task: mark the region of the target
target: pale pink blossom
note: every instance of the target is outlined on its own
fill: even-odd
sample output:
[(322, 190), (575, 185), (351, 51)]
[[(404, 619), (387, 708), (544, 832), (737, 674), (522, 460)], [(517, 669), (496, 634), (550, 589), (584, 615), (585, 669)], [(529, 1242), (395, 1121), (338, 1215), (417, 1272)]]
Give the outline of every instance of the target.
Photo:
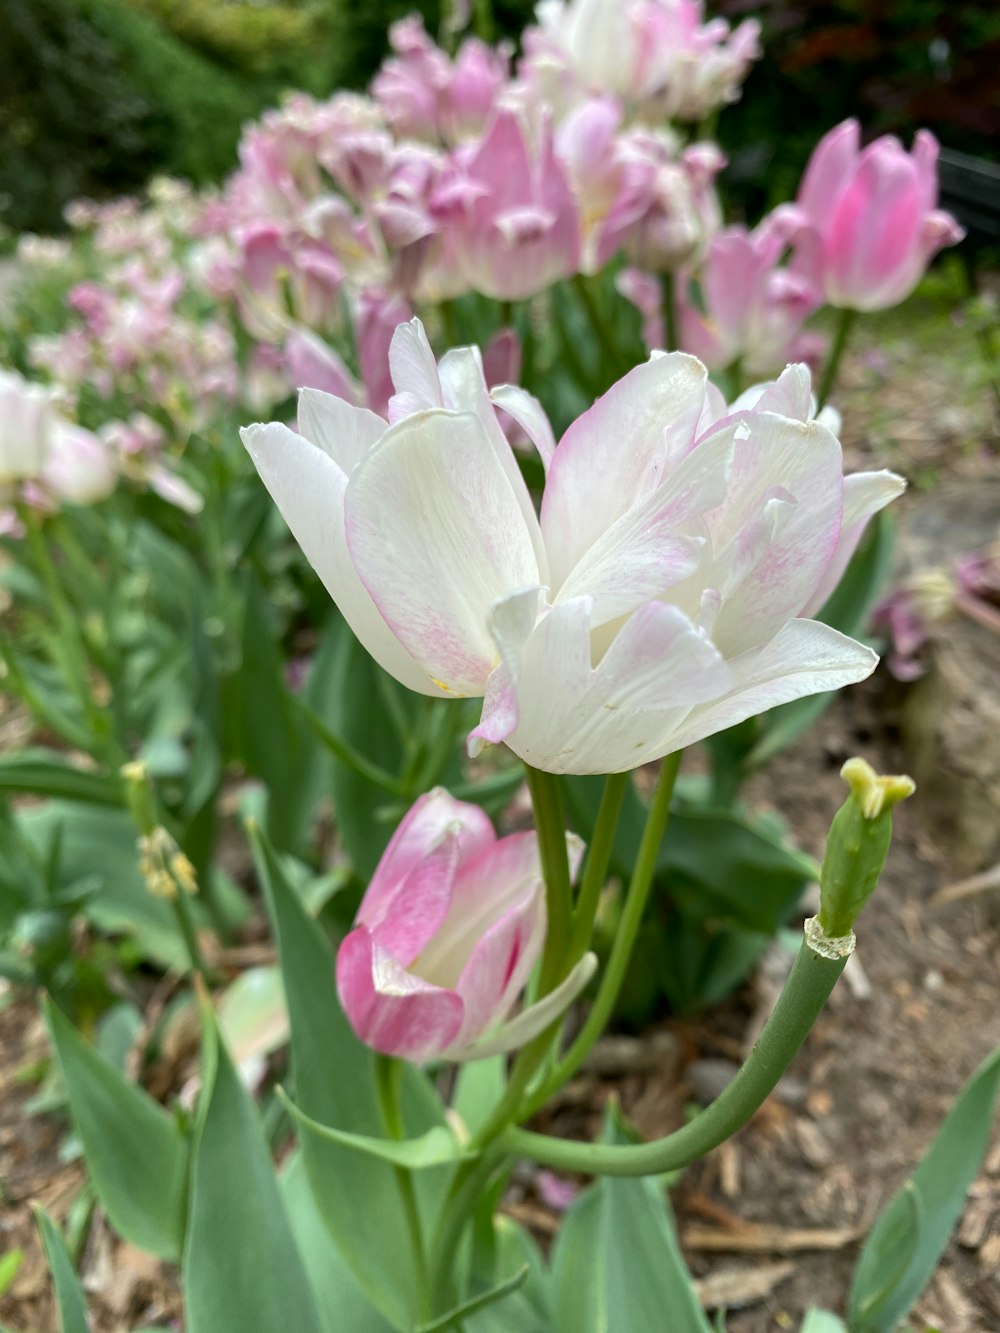
[(54, 423), (54, 391), (46, 386), (28, 381), (17, 372), (0, 369), (0, 487), (19, 481), (37, 477), (44, 466), (49, 451)]
[(100, 436), (64, 418), (55, 416), (47, 456), (39, 478), (48, 493), (60, 502), (78, 505), (92, 505), (108, 497), (117, 486), (118, 472), (113, 451)]
[(651, 176), (646, 195), (647, 205), (624, 234), (624, 248), (630, 260), (641, 268), (659, 272), (697, 263), (710, 239), (721, 228), (721, 212), (714, 186), (715, 179), (726, 160), (716, 144), (701, 141), (680, 150), (673, 136), (668, 133), (636, 130), (624, 135), (624, 149), (649, 171)]

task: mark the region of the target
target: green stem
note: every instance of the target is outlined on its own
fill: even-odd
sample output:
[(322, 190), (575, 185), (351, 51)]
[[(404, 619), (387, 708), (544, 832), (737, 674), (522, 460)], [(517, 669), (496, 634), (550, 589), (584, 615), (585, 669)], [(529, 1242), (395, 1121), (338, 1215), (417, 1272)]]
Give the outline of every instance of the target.
[(621, 351), (612, 337), (608, 323), (601, 310), (587, 277), (580, 273), (576, 273), (572, 280), (575, 289), (587, 313), (590, 324), (607, 365), (607, 371), (615, 376), (622, 367)]
[(683, 753), (679, 751), (664, 759), (631, 878), (622, 915), (608, 962), (595, 1000), (582, 1030), (545, 1082), (533, 1095), (522, 1109), (522, 1118), (529, 1118), (561, 1086), (576, 1072), (610, 1019), (624, 980), (654, 877), (658, 854), (669, 818), (671, 800)]
[(189, 901), (184, 890), (178, 886), (174, 895), (170, 900), (184, 943), (191, 969), (194, 973), (198, 974), (207, 981), (209, 974), (197, 940), (196, 928)]
[(526, 765), (526, 775), (533, 806), (546, 892), (547, 929), (541, 969), (539, 993), (542, 997), (557, 986), (565, 974), (565, 964), (570, 938), (572, 911), (572, 898), (562, 797), (557, 776)]
[(661, 280), (661, 304), (664, 333), (665, 351), (671, 351), (678, 350), (680, 346), (678, 324), (675, 277), (672, 271), (662, 273)]
[(745, 1125), (769, 1095), (804, 1042), (846, 964), (847, 956), (829, 957), (818, 953), (804, 940), (778, 1003), (753, 1049), (730, 1085), (696, 1118), (669, 1136), (648, 1144), (619, 1146), (576, 1143), (511, 1127), (501, 1137), (498, 1144), (507, 1151), (556, 1169), (617, 1176), (654, 1175), (683, 1168), (718, 1146)]
[(501, 1160), (501, 1155), (494, 1151), (464, 1163), (459, 1168), (439, 1214), (431, 1246), (430, 1287), (433, 1312), (446, 1305), (448, 1282), (454, 1267), (457, 1250), (469, 1216), (484, 1193), (491, 1177)]
[[(430, 1282), (422, 1228), (411, 1171), (398, 1165), (394, 1170), (406, 1224), (409, 1233), (415, 1269), (417, 1311), (420, 1321), (430, 1319), (432, 1312)], [(377, 1091), (386, 1134), (389, 1138), (401, 1141), (406, 1137), (401, 1101), (401, 1085), (404, 1069), (402, 1061), (376, 1054), (374, 1062)]]
[(601, 892), (606, 881), (621, 807), (631, 776), (627, 773), (608, 775), (587, 856), (574, 915), (569, 955), (574, 962), (582, 956), (590, 944)]
[(817, 411), (825, 406), (834, 387), (843, 353), (845, 349), (849, 334), (856, 318), (856, 312), (845, 308), (838, 311), (833, 343), (824, 364), (821, 380), (817, 393)]

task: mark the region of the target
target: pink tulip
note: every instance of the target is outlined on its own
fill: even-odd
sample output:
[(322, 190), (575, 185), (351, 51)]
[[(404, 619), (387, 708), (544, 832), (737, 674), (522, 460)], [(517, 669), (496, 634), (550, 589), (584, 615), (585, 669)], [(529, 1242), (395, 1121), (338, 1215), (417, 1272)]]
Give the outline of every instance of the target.
[(725, 164), (725, 159), (717, 145), (710, 143), (696, 143), (678, 152), (673, 136), (645, 131), (633, 131), (624, 136), (628, 151), (650, 172), (651, 178), (646, 193), (647, 205), (624, 235), (625, 249), (632, 262), (651, 271), (672, 271), (680, 266), (696, 263), (710, 238), (721, 226), (721, 214), (714, 187), (714, 179)]
[[(420, 798), (403, 819), (377, 867), (351, 930), (337, 953), (337, 987), (344, 1010), (358, 1037), (379, 1052), (418, 1063), (476, 1058), (521, 1045), (550, 1023), (584, 984), (592, 969), (592, 959), (576, 969), (566, 984), (508, 1024), (504, 1023), (540, 956), (546, 929), (545, 895), (535, 833), (521, 833), (498, 839), (487, 817), (477, 806), (455, 800), (440, 787)], [(572, 858), (578, 860), (579, 844), (569, 839)]]
[(779, 266), (790, 237), (782, 219), (772, 216), (751, 233), (741, 226), (730, 227), (710, 240), (700, 271), (701, 306), (691, 303), (687, 281), (679, 284), (678, 303), (681, 347), (697, 355), (712, 370), (724, 370), (738, 360), (745, 372), (753, 375), (768, 374), (791, 361), (813, 360), (822, 352), (822, 343), (801, 332), (804, 322), (821, 304), (820, 296), (803, 275)]
[(0, 487), (15, 481), (37, 477), (43, 468), (49, 450), (54, 422), (53, 405), (54, 391), (46, 386), (28, 381), (14, 371), (0, 370)]
[[(454, 182), (450, 202), (458, 263), (472, 289), (501, 300), (525, 299), (577, 270), (581, 243), (579, 212), (565, 170), (556, 155), (552, 130), (546, 114), (540, 116), (536, 125), (529, 125), (526, 112), (509, 108), (498, 110), (483, 141), (460, 161), (461, 177)], [(440, 190), (436, 202), (443, 204)]]
[(829, 132), (814, 151), (799, 190), (798, 206), (808, 226), (799, 239), (795, 267), (823, 292), (827, 302), (836, 307), (865, 311), (889, 308), (905, 300), (922, 277), (932, 257), (944, 246), (956, 244), (965, 233), (950, 214), (936, 209), (938, 143), (925, 129), (917, 132), (912, 153), (908, 154), (897, 139), (885, 135), (861, 150), (859, 124), (849, 119)]
[[(863, 679), (878, 660), (869, 649), (806, 617), (868, 516), (900, 492), (902, 481), (885, 472), (844, 479), (840, 445), (824, 422), (810, 421), (808, 370), (759, 389), (755, 405), (725, 408), (700, 362), (684, 354), (657, 355), (628, 374), (570, 427), (558, 445), (539, 402), (511, 385), (487, 392), (479, 357), (471, 348), (449, 352), (437, 367), (417, 321), (398, 330), (389, 355), (397, 393), (389, 402), (389, 421), (322, 395), (302, 395), (298, 435), (277, 424), (248, 428), (243, 439), (279, 508), (359, 638), (388, 671), (421, 693), (485, 697), (482, 718), (470, 737), (470, 751), (503, 741), (528, 763), (551, 772), (622, 772), (681, 748), (780, 703)], [(514, 418), (536, 446), (548, 473), (538, 518), (495, 413), (498, 407)]]

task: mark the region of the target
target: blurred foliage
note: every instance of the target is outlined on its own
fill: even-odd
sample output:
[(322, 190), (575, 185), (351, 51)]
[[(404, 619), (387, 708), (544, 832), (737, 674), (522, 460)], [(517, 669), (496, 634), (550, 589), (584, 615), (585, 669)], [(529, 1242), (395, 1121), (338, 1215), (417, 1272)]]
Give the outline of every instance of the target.
[(256, 75), (274, 76), (279, 74), (292, 78), (302, 86), (311, 86), (316, 43), (328, 35), (334, 7), (298, 4), (269, 4), (195, 0), (124, 0), (130, 9), (146, 13), (188, 46), (221, 64)]
[(1000, 86), (995, 75), (1000, 53), (1000, 6), (942, 0), (791, 0), (716, 0), (711, 9), (735, 22), (752, 12), (762, 20), (764, 57), (751, 72), (737, 108), (722, 114), (719, 128), (721, 141), (731, 160), (728, 182), (734, 199), (745, 200), (750, 219), (795, 193), (800, 174), (817, 139), (829, 128), (852, 115), (861, 121), (866, 138), (892, 131), (908, 141), (919, 126), (929, 127), (944, 144), (979, 156), (996, 157), (1000, 134)]

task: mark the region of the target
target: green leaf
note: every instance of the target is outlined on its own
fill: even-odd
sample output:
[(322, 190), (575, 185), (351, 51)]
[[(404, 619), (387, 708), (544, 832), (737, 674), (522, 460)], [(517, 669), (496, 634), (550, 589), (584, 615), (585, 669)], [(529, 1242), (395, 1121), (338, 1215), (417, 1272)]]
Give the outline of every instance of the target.
[(1, 1299), (13, 1282), (23, 1262), (25, 1252), (21, 1249), (14, 1249), (4, 1254), (0, 1261), (0, 1297)]
[(298, 1108), (282, 1089), (278, 1087), (277, 1096), (306, 1135), (312, 1135), (410, 1170), (420, 1170), (454, 1164), (468, 1157), (451, 1131), (444, 1126), (434, 1126), (417, 1138), (398, 1140), (351, 1133), (318, 1123)]
[[(345, 1133), (371, 1136), (381, 1128), (372, 1053), (358, 1040), (342, 1012), (336, 990), (333, 955), (316, 922), (306, 915), (300, 897), (289, 883), (274, 852), (258, 830), (252, 830), (254, 854), (277, 941), (289, 1012), (295, 1100), (301, 1111), (319, 1124), (335, 1125)], [(372, 1304), (398, 1329), (409, 1330), (418, 1288), (393, 1165), (341, 1143), (311, 1133), (302, 1137), (302, 1154), (310, 1186), (328, 1232)], [(420, 1133), (441, 1119), (416, 1071), (410, 1071), (403, 1098), (410, 1132)], [(436, 1173), (421, 1173), (421, 1182)]]
[(518, 1290), (523, 1286), (529, 1274), (529, 1265), (525, 1264), (510, 1277), (488, 1290), (465, 1300), (444, 1315), (418, 1327), (417, 1333), (444, 1333), (460, 1321), (464, 1320), (497, 1303)]
[(879, 1217), (867, 1239), (856, 1268), (850, 1296), (848, 1323), (853, 1333), (891, 1333), (906, 1316), (929, 1281), (964, 1206), (966, 1193), (980, 1166), (986, 1148), (1000, 1084), (1000, 1048), (970, 1077), (912, 1177)]
[(279, 1182), (297, 1244), (308, 1274), (324, 1333), (392, 1333), (393, 1326), (382, 1317), (364, 1294), (344, 1260), (333, 1244), (310, 1189), (301, 1152), (295, 1151), (281, 1172)]
[[(588, 1189), (570, 1208), (556, 1237), (552, 1260), (556, 1330), (560, 1333), (632, 1333), (636, 1330), (669, 1328), (671, 1333), (711, 1333), (711, 1326), (702, 1311), (680, 1252), (662, 1184), (652, 1179), (603, 1179)], [(611, 1123), (604, 1133), (615, 1142), (627, 1137)]]
[(502, 1096), (506, 1085), (506, 1057), (499, 1055), (484, 1059), (468, 1062), (459, 1066), (452, 1106), (453, 1110), (472, 1134), (478, 1132), (486, 1123)]
[(90, 1325), (87, 1317), (84, 1294), (61, 1232), (43, 1207), (35, 1206), (34, 1216), (41, 1235), (46, 1257), (53, 1279), (62, 1333), (90, 1333)]
[(65, 1083), (74, 1126), (81, 1141), (94, 1188), (113, 1225), (130, 1243), (165, 1258), (178, 1259), (183, 1248), (189, 1147), (175, 1119), (82, 1038), (62, 1012), (47, 998), (42, 1006)]
[(255, 1105), (240, 1080), (218, 1031), (212, 1010), (204, 1011), (205, 1057), (192, 1162), (188, 1227), (182, 1270), (188, 1333), (243, 1333), (252, 1328), (324, 1333), (301, 1256), (298, 1251)]
[(79, 768), (69, 763), (58, 752), (39, 747), (0, 757), (0, 789), (17, 793), (56, 798), (121, 808), (123, 804), (123, 788), (118, 777)]

